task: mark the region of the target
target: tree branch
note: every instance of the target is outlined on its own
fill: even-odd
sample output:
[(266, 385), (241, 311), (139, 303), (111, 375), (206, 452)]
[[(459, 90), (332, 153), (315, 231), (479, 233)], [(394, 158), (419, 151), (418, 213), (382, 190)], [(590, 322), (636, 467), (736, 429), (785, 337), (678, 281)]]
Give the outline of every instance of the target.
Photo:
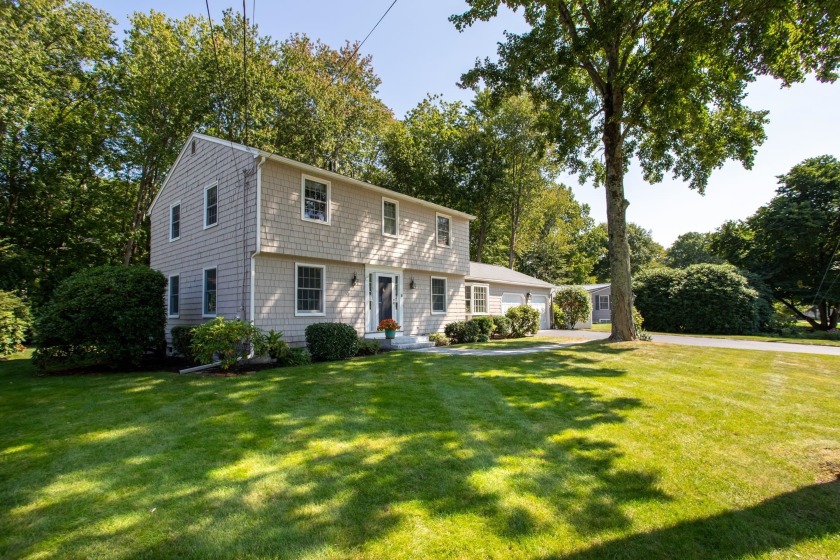
[[(573, 45), (577, 52), (580, 45), (580, 39), (571, 13), (566, 3), (562, 1), (558, 1), (557, 5), (560, 19), (570, 36)], [(582, 68), (586, 70), (594, 84), (602, 95), (605, 93), (606, 85), (603, 79), (591, 58), (583, 55), (578, 55)]]

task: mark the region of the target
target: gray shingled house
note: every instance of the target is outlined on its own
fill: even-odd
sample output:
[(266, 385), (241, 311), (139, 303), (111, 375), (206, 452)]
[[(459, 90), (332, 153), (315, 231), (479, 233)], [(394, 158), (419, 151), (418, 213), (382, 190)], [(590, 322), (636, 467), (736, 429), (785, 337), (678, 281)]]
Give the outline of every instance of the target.
[(469, 262), (469, 225), (474, 216), (257, 149), (194, 132), (187, 141), (148, 211), (151, 221), (151, 266), (167, 277), (168, 326), (197, 324), (217, 316), (250, 320), (259, 328), (282, 330), (290, 343), (303, 343), (305, 326), (315, 322), (334, 321), (352, 324), (360, 335), (379, 338), (376, 328), (381, 319), (394, 318), (402, 325), (400, 336), (420, 336), (442, 330), (446, 323), (482, 314), (503, 313), (509, 306), (527, 302), (542, 310), (544, 328), (549, 328), (552, 285), (508, 269)]

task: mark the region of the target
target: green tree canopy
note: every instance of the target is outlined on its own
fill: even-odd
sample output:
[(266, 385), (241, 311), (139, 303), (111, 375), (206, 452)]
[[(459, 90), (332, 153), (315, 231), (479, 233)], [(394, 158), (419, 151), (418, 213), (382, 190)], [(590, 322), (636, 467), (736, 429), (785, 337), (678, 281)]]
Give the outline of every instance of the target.
[(710, 245), (711, 241), (710, 234), (695, 232), (688, 232), (679, 236), (665, 252), (663, 261), (666, 266), (677, 268), (685, 268), (690, 265), (707, 263), (710, 264), (721, 264), (725, 261), (721, 257), (713, 252)]

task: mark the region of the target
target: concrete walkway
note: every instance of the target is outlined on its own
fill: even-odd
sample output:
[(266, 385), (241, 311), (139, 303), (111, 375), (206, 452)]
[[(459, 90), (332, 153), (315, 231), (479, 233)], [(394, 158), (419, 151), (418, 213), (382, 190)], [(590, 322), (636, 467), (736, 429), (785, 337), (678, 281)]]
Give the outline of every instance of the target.
[[(730, 339), (726, 338), (713, 338), (697, 336), (681, 336), (658, 334), (652, 334), (652, 338), (654, 342), (706, 347), (797, 353), (840, 356), (840, 346), (823, 346), (817, 345), (762, 341)], [(582, 340), (601, 340), (609, 337), (609, 333), (577, 330), (544, 330), (539, 332), (539, 335), (578, 339)]]

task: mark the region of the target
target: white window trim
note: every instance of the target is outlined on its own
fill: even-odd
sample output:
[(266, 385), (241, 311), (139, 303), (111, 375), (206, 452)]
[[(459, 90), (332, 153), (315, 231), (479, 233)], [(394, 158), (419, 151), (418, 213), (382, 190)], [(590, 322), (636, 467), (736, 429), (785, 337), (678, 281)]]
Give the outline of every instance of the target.
[[(489, 294), (490, 296), (489, 284), (475, 283), (466, 284), (466, 286), (470, 288), (470, 293), (471, 311), (468, 315), (474, 316), (478, 316), (489, 315)], [(485, 296), (485, 307), (488, 311), (480, 312), (475, 312), (475, 297), (474, 288), (476, 287), (482, 287), (486, 289)]]
[[(301, 187), (300, 191), (301, 195), (301, 220), (309, 222), (324, 225), (331, 225), (331, 181), (305, 174), (301, 174)], [(306, 217), (305, 210), (305, 203), (306, 199), (305, 194), (305, 183), (306, 179), (326, 185), (327, 189), (326, 214), (326, 221), (318, 220)]]
[[(167, 291), (167, 317), (170, 318), (176, 318), (176, 319), (180, 317), (180, 313), (181, 293), (182, 293), (180, 281), (180, 273), (176, 273), (168, 276)], [(176, 277), (179, 279), (178, 300), (178, 313), (174, 314), (171, 313), (171, 280)]]
[[(182, 221), (183, 213), (180, 208), (181, 204), (180, 200), (172, 203), (169, 208), (169, 240), (170, 242), (179, 240), (182, 227)], [(179, 233), (178, 237), (172, 237), (172, 224), (173, 226), (172, 212), (175, 206), (179, 206)]]
[[(448, 281), (446, 277), (438, 277), (432, 276), (430, 279), (430, 307), (432, 315), (443, 315), (447, 314), (448, 310)], [(444, 311), (434, 311), (434, 299), (433, 286), (434, 280), (444, 280)]]
[[(434, 227), (435, 227), (435, 233), (436, 245), (439, 247), (444, 247), (451, 248), (452, 244), (453, 231), (452, 224), (453, 224), (451, 216), (443, 213), (436, 212)], [(439, 233), (438, 219), (443, 216), (449, 220), (449, 244), (440, 244)]]
[[(610, 310), (611, 304), (609, 295), (598, 295), (598, 310)], [(601, 306), (601, 298), (606, 298), (606, 307)]]
[[(203, 205), (202, 209), (203, 215), (203, 229), (208, 229), (216, 226), (219, 222), (219, 198), (218, 181), (215, 182), (204, 187)], [(207, 194), (209, 190), (214, 187), (216, 187), (216, 221), (212, 224), (207, 225)]]
[[(296, 262), (294, 269), (294, 313), (295, 317), (321, 317), (326, 316), (326, 290), (327, 286), (326, 277), (326, 265), (321, 265), (302, 262), (300, 263)], [(322, 279), (321, 302), (322, 312), (299, 311), (297, 307), (298, 297), (297, 299), (298, 285), (298, 270), (300, 267), (315, 268), (320, 268), (322, 271)]]
[[(382, 197), (381, 212), (382, 234), (387, 237), (398, 238), (400, 233), (400, 208), (399, 201), (386, 197)], [(395, 213), (395, 225), (396, 233), (392, 234), (385, 231), (385, 217), (384, 210), (386, 202), (392, 203), (396, 206)]]
[[(218, 291), (219, 281), (218, 267), (214, 265), (202, 269), (202, 279), (201, 304), (202, 318), (213, 318), (217, 316), (218, 312), (219, 290)], [(206, 279), (206, 271), (215, 269), (216, 273), (216, 312), (210, 313), (205, 312)]]

